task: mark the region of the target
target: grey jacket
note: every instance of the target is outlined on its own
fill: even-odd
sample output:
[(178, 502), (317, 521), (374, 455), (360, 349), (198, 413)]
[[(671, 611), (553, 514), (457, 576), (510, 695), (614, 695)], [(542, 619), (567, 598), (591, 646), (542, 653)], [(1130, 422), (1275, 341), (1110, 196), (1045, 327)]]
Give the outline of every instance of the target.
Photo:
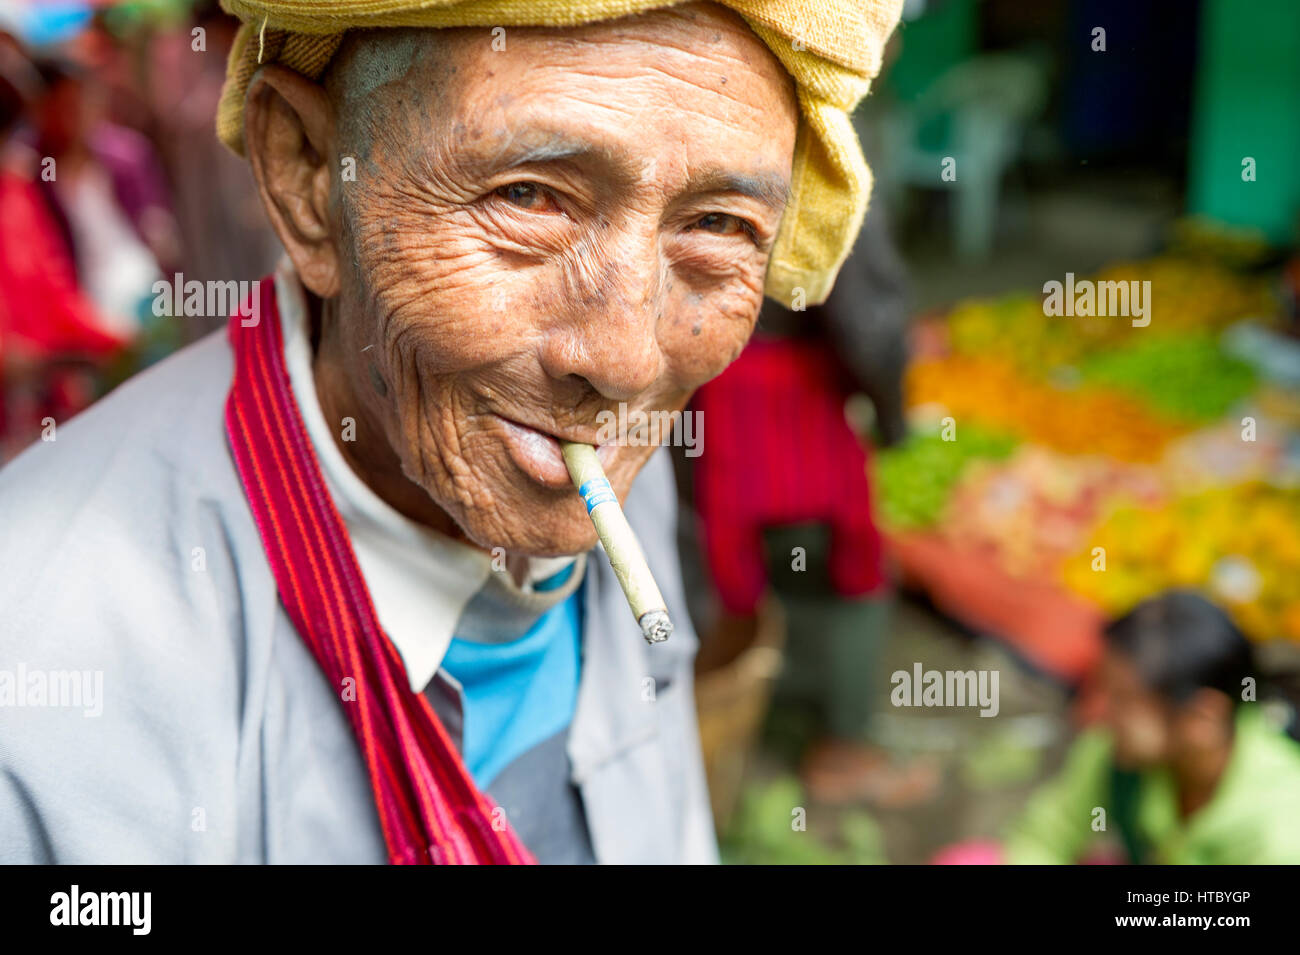
[[(342, 706), (279, 603), (272, 575), (228, 450), (222, 413), (234, 366), (224, 333), (217, 332), (137, 377), (0, 470), (0, 863), (382, 863), (387, 858), (367, 776)], [(586, 561), (583, 661), (577, 708), (567, 744), (573, 780), (580, 792), (598, 863), (716, 863), (717, 855), (695, 719), (692, 670), (696, 639), (686, 614), (674, 541), (676, 500), (669, 459), (660, 451), (641, 474), (625, 506), (679, 628), (665, 645), (646, 646), (602, 553)]]

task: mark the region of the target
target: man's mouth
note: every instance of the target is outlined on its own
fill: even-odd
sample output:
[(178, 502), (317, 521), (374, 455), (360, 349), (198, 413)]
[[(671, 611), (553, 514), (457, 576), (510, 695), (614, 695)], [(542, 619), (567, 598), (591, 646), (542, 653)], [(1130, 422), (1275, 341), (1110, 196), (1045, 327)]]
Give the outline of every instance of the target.
[[(501, 416), (495, 415), (502, 423), (506, 447), (515, 464), (532, 480), (544, 486), (557, 489), (571, 486), (571, 481), (561, 453), (560, 439), (595, 443), (577, 432), (560, 435)], [(616, 451), (616, 445), (609, 443), (597, 446), (597, 453), (603, 467), (608, 468)]]

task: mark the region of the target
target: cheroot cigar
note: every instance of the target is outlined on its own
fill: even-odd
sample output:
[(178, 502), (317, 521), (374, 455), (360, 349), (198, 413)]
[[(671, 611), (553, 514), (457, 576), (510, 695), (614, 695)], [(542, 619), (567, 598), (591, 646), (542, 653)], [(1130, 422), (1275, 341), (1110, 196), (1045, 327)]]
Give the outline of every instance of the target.
[(581, 496), (626, 598), (647, 642), (655, 643), (667, 640), (673, 630), (665, 602), (653, 577), (640, 546), (605, 475), (594, 448), (589, 444), (561, 441), (562, 452), (570, 477)]

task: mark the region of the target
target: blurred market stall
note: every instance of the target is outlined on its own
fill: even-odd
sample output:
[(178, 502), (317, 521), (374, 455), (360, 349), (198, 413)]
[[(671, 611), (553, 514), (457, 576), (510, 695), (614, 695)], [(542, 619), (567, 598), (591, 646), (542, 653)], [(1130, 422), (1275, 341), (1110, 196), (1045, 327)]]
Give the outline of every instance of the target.
[(914, 434), (903, 446), (881, 453), (876, 464), (883, 516), (905, 578), (929, 592), (939, 607), (981, 631), (1006, 638), (1033, 664), (1071, 681), (1082, 676), (1096, 657), (1098, 622), (1168, 587), (1197, 587), (1226, 605), (1253, 639), (1300, 641), (1300, 343), (1285, 288), (1261, 238), (1195, 222), (1181, 222), (1165, 255), (1117, 264), (1078, 281), (1149, 283), (1145, 317), (1050, 314), (1050, 287), (989, 300), (970, 300), (918, 322), (906, 391)]

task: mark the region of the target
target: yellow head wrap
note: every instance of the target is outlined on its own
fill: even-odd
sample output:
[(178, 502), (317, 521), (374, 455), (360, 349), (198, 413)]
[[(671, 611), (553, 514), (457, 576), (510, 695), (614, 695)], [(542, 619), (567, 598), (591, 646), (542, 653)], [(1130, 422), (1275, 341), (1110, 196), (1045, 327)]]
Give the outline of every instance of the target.
[[(903, 0), (717, 0), (740, 14), (796, 81), (801, 118), (793, 160), (791, 193), (766, 275), (766, 294), (786, 305), (824, 302), (856, 237), (866, 210), (872, 180), (849, 116), (878, 72), (885, 43), (899, 17)], [(248, 86), (259, 65), (275, 62), (315, 80), (323, 74), (348, 29), (390, 27), (575, 26), (676, 5), (683, 0), (221, 0), (224, 8), (244, 21), (233, 46), (217, 120), (218, 137), (236, 153), (243, 154), (243, 107)]]

